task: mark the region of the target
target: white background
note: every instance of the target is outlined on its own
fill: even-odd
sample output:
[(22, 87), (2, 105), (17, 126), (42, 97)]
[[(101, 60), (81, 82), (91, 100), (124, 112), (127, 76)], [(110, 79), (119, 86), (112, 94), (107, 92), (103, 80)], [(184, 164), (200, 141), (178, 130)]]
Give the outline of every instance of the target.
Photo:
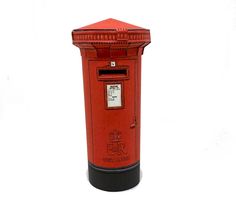
[[(199, 218), (236, 218), (236, 212), (236, 0), (175, 0), (115, 1), (101, 0), (95, 1), (63, 0), (10, 0), (0, 2), (0, 218), (21, 217), (27, 218), (44, 217), (93, 217), (102, 218), (107, 217), (118, 218), (122, 217)], [(111, 17), (131, 23), (151, 30), (152, 43), (145, 49), (142, 65), (142, 138), (141, 149), (142, 181), (136, 188), (121, 193), (111, 193), (98, 190), (92, 187), (87, 180), (87, 159), (81, 62), (79, 49), (72, 45), (71, 33), (73, 29)]]

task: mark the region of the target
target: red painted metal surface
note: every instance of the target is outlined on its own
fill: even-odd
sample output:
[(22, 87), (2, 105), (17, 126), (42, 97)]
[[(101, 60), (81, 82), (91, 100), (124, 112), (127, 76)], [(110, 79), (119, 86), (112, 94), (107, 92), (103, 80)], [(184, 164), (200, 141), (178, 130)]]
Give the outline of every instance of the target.
[(144, 47), (150, 43), (150, 34), (149, 30), (113, 19), (108, 19), (103, 21), (77, 29), (72, 32), (73, 44), (80, 48), (83, 64), (84, 93), (85, 97), (86, 124), (88, 151), (88, 158), (89, 162), (99, 167), (106, 168), (117, 168), (129, 166), (140, 161), (140, 118), (141, 74), (141, 56), (143, 53)]

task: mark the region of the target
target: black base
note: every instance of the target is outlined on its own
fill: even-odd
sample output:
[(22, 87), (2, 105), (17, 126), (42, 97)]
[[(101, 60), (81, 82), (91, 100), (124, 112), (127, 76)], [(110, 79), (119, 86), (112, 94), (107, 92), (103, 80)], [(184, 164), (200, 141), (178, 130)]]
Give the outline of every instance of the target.
[(140, 166), (139, 162), (134, 165), (124, 168), (114, 169), (110, 169), (97, 167), (91, 163), (90, 162), (88, 166), (89, 178), (90, 183), (95, 187), (102, 190), (109, 191), (121, 191), (129, 189), (135, 186), (139, 183), (140, 179)]

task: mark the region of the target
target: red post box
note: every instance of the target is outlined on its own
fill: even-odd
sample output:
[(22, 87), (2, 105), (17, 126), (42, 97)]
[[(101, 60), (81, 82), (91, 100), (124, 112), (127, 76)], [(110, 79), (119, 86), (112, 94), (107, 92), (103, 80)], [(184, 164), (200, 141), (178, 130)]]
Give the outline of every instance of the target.
[(72, 35), (74, 45), (80, 48), (82, 58), (85, 102), (87, 142), (89, 175), (89, 180), (92, 185), (100, 189), (110, 191), (119, 191), (128, 189), (138, 184), (140, 177), (140, 119), (141, 73), (141, 56), (144, 50), (144, 47), (150, 43), (150, 31), (146, 29), (113, 19), (109, 19), (77, 29), (73, 30)]

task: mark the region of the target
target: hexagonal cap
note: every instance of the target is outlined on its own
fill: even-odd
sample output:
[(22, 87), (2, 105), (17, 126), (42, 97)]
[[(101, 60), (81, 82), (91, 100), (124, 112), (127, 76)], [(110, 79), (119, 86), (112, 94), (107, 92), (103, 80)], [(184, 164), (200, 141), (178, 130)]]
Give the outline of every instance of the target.
[(120, 30), (118, 29), (127, 30), (137, 30), (144, 29), (144, 28), (133, 25), (128, 23), (111, 18), (108, 19), (85, 26), (78, 29), (79, 30)]
[(130, 24), (114, 19), (110, 18), (90, 25), (85, 26), (81, 28), (73, 30), (72, 35), (73, 40), (73, 44), (79, 47), (89, 47), (89, 45), (100, 44), (137, 44), (137, 46), (143, 44), (144, 46), (150, 43), (150, 31), (147, 29)]

